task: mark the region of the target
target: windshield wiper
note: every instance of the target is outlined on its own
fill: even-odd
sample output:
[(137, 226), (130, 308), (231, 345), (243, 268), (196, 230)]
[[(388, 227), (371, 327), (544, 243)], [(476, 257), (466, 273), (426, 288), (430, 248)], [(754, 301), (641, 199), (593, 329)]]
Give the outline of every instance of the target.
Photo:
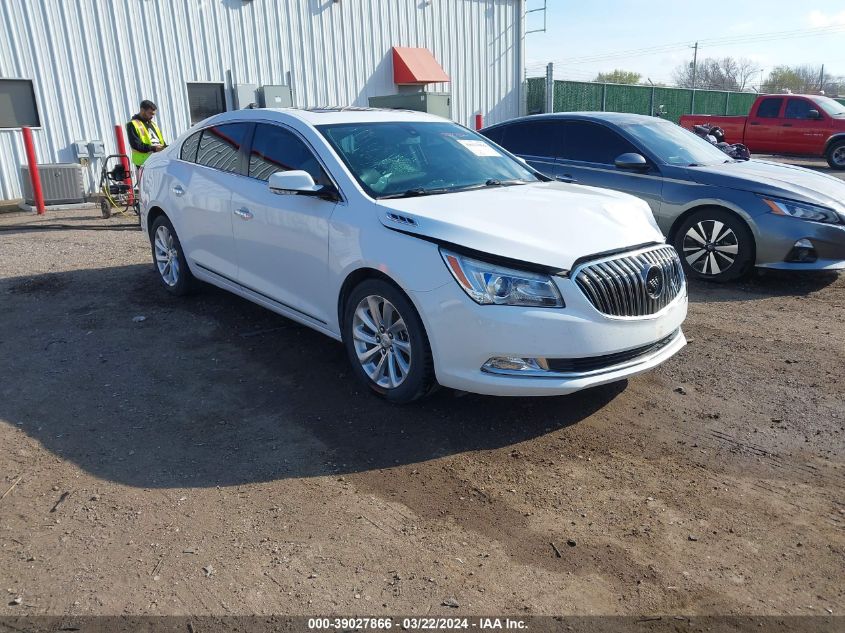
[(401, 192), (379, 196), (379, 199), (387, 199), (404, 198), (460, 192), (490, 187), (507, 186), (519, 184), (527, 184), (532, 181), (518, 180), (519, 179), (507, 180), (489, 179), (483, 183), (478, 183), (469, 185), (445, 188), (437, 188), (427, 189), (420, 187), (414, 188)]
[(532, 181), (517, 179), (502, 180), (496, 179), (490, 179), (485, 182), (485, 186), (489, 187), (492, 186), (507, 186), (525, 184), (532, 182)]
[(418, 188), (414, 188), (401, 192), (380, 196), (379, 199), (405, 198), (412, 197), (416, 197), (441, 194), (453, 191), (450, 189), (444, 188), (426, 189), (419, 187)]

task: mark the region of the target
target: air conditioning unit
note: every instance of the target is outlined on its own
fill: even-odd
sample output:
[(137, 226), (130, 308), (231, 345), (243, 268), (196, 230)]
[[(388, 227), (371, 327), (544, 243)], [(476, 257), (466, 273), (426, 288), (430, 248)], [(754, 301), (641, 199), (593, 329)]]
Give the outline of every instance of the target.
[(369, 97), (368, 102), (370, 107), (377, 108), (400, 109), (425, 112), (447, 118), (451, 118), (451, 93), (438, 93), (417, 91), (390, 95)]
[[(38, 165), (45, 205), (51, 205), (81, 203), (85, 201), (82, 165), (75, 163), (61, 163)], [(34, 195), (32, 189), (29, 167), (25, 165), (21, 167), (22, 188), (26, 205), (34, 205)]]

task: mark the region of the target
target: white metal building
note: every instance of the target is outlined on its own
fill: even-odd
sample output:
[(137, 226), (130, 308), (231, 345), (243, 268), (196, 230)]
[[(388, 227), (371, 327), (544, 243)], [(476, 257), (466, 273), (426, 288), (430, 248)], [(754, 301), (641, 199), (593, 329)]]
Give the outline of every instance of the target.
[[(140, 100), (149, 98), (159, 106), (158, 122), (166, 137), (172, 140), (205, 114), (238, 106), (239, 87), (289, 87), (294, 106), (343, 105), (367, 106), (369, 97), (394, 94), (402, 89), (394, 83), (392, 47), (427, 48), (449, 77), (451, 83), (429, 84), (425, 90), (451, 93), (451, 117), (468, 126), (479, 111), (490, 124), (519, 115), (523, 98), (525, 0), (1, 0), (0, 5), (0, 201), (22, 197), (20, 166), (26, 162), (20, 125), (33, 126), (39, 163), (75, 162), (74, 141), (102, 140), (109, 155), (116, 150), (114, 124), (123, 124), (137, 111)], [(93, 159), (86, 174), (89, 190), (98, 178), (99, 166)]]

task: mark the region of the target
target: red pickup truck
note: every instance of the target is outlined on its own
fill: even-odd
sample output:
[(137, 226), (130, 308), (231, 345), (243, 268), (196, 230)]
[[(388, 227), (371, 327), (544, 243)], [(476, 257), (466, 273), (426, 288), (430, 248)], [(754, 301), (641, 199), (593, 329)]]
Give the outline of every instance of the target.
[(760, 95), (755, 101), (748, 116), (685, 115), (680, 117), (680, 125), (692, 131), (693, 125), (706, 124), (718, 126), (724, 130), (726, 143), (744, 143), (751, 152), (811, 156), (823, 156), (833, 169), (845, 169), (845, 105), (828, 97), (809, 95), (782, 94), (778, 95)]

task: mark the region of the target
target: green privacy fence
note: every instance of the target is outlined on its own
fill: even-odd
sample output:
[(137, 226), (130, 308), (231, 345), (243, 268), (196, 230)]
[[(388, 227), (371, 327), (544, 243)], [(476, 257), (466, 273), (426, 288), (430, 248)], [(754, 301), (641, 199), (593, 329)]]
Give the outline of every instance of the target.
[[(686, 114), (741, 115), (747, 114), (757, 95), (752, 93), (700, 90), (693, 91), (688, 89), (650, 86), (609, 84), (555, 80), (554, 85), (554, 112), (593, 111), (625, 112), (651, 115), (659, 109), (665, 112), (665, 118), (677, 122), (680, 116)], [(529, 78), (527, 82), (527, 110), (530, 115), (545, 111), (545, 78)]]

